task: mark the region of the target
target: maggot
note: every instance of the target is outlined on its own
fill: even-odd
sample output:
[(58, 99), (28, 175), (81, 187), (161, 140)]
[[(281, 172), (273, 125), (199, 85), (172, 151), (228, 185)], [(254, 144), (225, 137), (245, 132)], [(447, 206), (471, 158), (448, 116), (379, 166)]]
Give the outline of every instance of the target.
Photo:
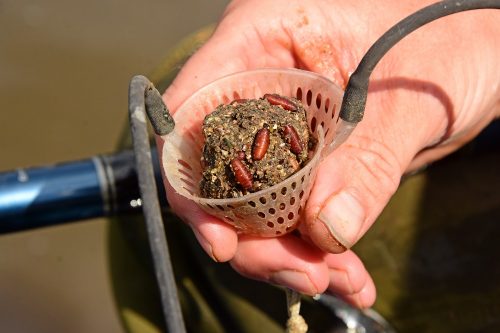
[(263, 128), (259, 130), (255, 136), (253, 144), (252, 153), (252, 159), (257, 161), (262, 159), (265, 155), (268, 149), (270, 142), (270, 132), (268, 128)]
[(245, 165), (239, 158), (234, 158), (231, 162), (231, 167), (235, 177), (237, 183), (243, 188), (248, 190), (248, 189), (252, 188), (253, 182), (253, 176), (252, 174)]
[(303, 149), (302, 143), (298, 134), (294, 127), (291, 125), (286, 125), (282, 127), (282, 132), (285, 142), (287, 142), (290, 146), (290, 151), (295, 154), (297, 155), (301, 153)]
[(275, 94), (266, 94), (262, 97), (265, 99), (272, 105), (278, 105), (289, 111), (297, 111), (298, 109), (296, 104), (291, 100), (285, 97)]

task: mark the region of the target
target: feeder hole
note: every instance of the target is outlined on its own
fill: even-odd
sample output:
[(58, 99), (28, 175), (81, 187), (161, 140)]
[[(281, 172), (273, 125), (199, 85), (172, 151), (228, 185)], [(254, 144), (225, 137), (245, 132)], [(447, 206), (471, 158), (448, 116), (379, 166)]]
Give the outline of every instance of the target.
[(190, 170), (192, 170), (191, 166), (185, 161), (181, 159), (178, 159), (179, 164), (180, 164), (184, 167)]
[(316, 127), (317, 123), (316, 117), (313, 117), (311, 120), (311, 122), (310, 127), (312, 132), (314, 133), (316, 131)]
[(259, 200), (262, 204), (266, 204), (267, 200), (263, 197), (260, 197)]
[(184, 169), (178, 169), (178, 172), (189, 178), (191, 180), (193, 180), (193, 178), (191, 174), (191, 173), (186, 172)]
[(306, 104), (309, 106), (311, 106), (312, 100), (312, 91), (310, 90), (309, 89), (306, 95)]
[(266, 214), (265, 216), (265, 213), (261, 212), (258, 212), (258, 216), (262, 218), (265, 218)]
[(316, 105), (319, 110), (321, 106), (322, 97), (320, 93), (319, 93), (316, 98)]
[(187, 131), (186, 133), (188, 138), (191, 140), (194, 146), (201, 148), (202, 145), (199, 143), (195, 135), (195, 134), (190, 131)]
[(190, 181), (183, 178), (180, 178), (181, 180), (182, 181), (187, 185), (192, 188), (196, 187), (190, 182)]
[(296, 98), (301, 101), (302, 101), (302, 89), (299, 87), (297, 90), (296, 94)]
[(274, 223), (269, 221), (268, 220), (267, 225), (269, 228), (274, 228)]
[(185, 187), (182, 187), (183, 189), (187, 191), (190, 195), (194, 195), (194, 192), (192, 190)]

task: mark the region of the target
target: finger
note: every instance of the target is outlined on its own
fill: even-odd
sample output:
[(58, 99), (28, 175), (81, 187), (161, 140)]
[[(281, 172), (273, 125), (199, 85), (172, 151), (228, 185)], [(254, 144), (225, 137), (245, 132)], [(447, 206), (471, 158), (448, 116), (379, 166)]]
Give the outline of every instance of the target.
[[(214, 33), (209, 39), (185, 64), (174, 81), (166, 91), (163, 97), (169, 108), (174, 112), (183, 101), (198, 89), (220, 77), (233, 73), (251, 69), (269, 67), (291, 67), (295, 66), (295, 60), (290, 50), (291, 44), (288, 35), (282, 32), (282, 27), (275, 28), (276, 22), (262, 22), (262, 17), (252, 20), (245, 16), (241, 7), (237, 10), (228, 11)], [(259, 31), (263, 29), (267, 29), (263, 36)]]
[(167, 195), (169, 204), (175, 211), (178, 216), (191, 227), (198, 241), (205, 251), (214, 261), (223, 262), (230, 260), (236, 252), (238, 240), (238, 237), (235, 231), (231, 226), (201, 210), (197, 204), (182, 197), (166, 182), (164, 183), (167, 188)]
[[(176, 215), (190, 226), (203, 249), (214, 261), (223, 262), (230, 260), (236, 252), (238, 240), (237, 232), (228, 224), (206, 213), (194, 202), (187, 200), (176, 192), (166, 179), (164, 175), (162, 176), (167, 195), (167, 199), (170, 206), (176, 213)], [(157, 139), (157, 144), (160, 157), (162, 161), (163, 145), (163, 140)]]
[(329, 269), (329, 275), (330, 281), (328, 289), (329, 292), (336, 295), (352, 305), (361, 308), (368, 308), (374, 304), (376, 297), (376, 289), (373, 281), (358, 256), (351, 251), (347, 251), (341, 254), (328, 254), (325, 259)]
[[(439, 117), (443, 114), (435, 111), (438, 107), (423, 109), (418, 108), (419, 103), (415, 102), (415, 110), (407, 111), (402, 107), (411, 104), (416, 98), (410, 92), (399, 91), (369, 96), (371, 101), (364, 119), (350, 136), (347, 141), (325, 159), (319, 168), (316, 181), (307, 203), (305, 213), (305, 226), (310, 237), (314, 243), (326, 252), (340, 253), (351, 247), (362, 237), (378, 216), (398, 187), (402, 175), (412, 159), (435, 135), (437, 126), (427, 126), (426, 124), (443, 123)], [(391, 105), (400, 105), (402, 109), (384, 108), (387, 103)], [(426, 96), (417, 96), (423, 101)]]
[(316, 248), (308, 244), (304, 241), (292, 235), (288, 235), (278, 238), (258, 238), (247, 236), (241, 236), (239, 241), (237, 253), (231, 261), (232, 267), (241, 274), (247, 277), (288, 287), (304, 294), (311, 295), (315, 295), (323, 292), (327, 289), (329, 282), (328, 268), (323, 259), (324, 254)]
[(340, 253), (353, 246), (371, 225), (397, 188), (402, 172), (399, 162), (392, 152), (375, 141), (356, 136), (348, 143), (334, 152), (329, 157), (321, 166), (318, 172), (317, 179), (325, 179), (325, 181), (316, 182), (308, 201), (306, 208), (306, 227), (309, 235), (314, 243), (327, 252)]

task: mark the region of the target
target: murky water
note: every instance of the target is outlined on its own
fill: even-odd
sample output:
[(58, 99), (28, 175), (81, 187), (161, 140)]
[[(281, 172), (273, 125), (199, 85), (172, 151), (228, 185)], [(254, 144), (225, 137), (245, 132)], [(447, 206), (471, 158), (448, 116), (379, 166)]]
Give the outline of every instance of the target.
[(140, 73), (149, 73), (167, 53), (169, 49), (185, 35), (216, 20), (227, 1), (172, 1), (150, 0), (141, 2), (129, 1), (70, 1), (48, 0), (43, 2), (26, 0), (18, 1), (0, 1), (0, 122), (1, 126), (0, 137), (2, 156), (0, 160), (0, 170), (49, 162), (62, 159), (72, 159), (114, 149), (120, 128), (119, 124), (126, 119), (127, 87), (130, 76)]
[[(127, 91), (129, 79), (135, 74), (151, 72), (174, 45), (189, 33), (216, 21), (226, 4), (226, 0), (212, 0), (168, 1), (164, 0), (130, 1), (97, 0), (75, 1), (48, 0), (42, 1), (18, 0), (4, 1), (0, 5), (0, 171), (88, 157), (95, 154), (114, 151), (120, 134), (127, 120)], [(0, 327), (7, 332), (117, 332), (121, 331), (109, 284), (105, 233), (106, 221), (100, 219), (70, 225), (4, 236), (0, 236)]]

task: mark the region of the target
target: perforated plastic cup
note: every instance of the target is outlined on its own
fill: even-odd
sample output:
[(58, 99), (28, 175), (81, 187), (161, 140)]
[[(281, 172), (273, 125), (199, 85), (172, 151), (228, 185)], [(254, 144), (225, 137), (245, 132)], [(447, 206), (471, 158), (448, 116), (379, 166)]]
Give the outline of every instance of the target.
[[(293, 69), (261, 69), (242, 72), (223, 77), (203, 87), (184, 102), (175, 113), (174, 118), (176, 123), (174, 131), (164, 138), (162, 167), (169, 182), (180, 195), (197, 203), (202, 209), (232, 225), (240, 232), (265, 237), (276, 237), (290, 232), (297, 227), (304, 207), (314, 181), (317, 169), (321, 159), (338, 145), (338, 128), (340, 123), (338, 113), (342, 99), (342, 90), (331, 81), (315, 73)], [(233, 99), (260, 99), (266, 92), (298, 98), (303, 104), (307, 112), (307, 119), (312, 134), (319, 141), (310, 160), (301, 169), (285, 180), (273, 186), (238, 198), (224, 199), (208, 199), (200, 196), (199, 183), (202, 177), (201, 157), (204, 140), (202, 133), (202, 124), (205, 116), (214, 110), (218, 105), (230, 103)]]

